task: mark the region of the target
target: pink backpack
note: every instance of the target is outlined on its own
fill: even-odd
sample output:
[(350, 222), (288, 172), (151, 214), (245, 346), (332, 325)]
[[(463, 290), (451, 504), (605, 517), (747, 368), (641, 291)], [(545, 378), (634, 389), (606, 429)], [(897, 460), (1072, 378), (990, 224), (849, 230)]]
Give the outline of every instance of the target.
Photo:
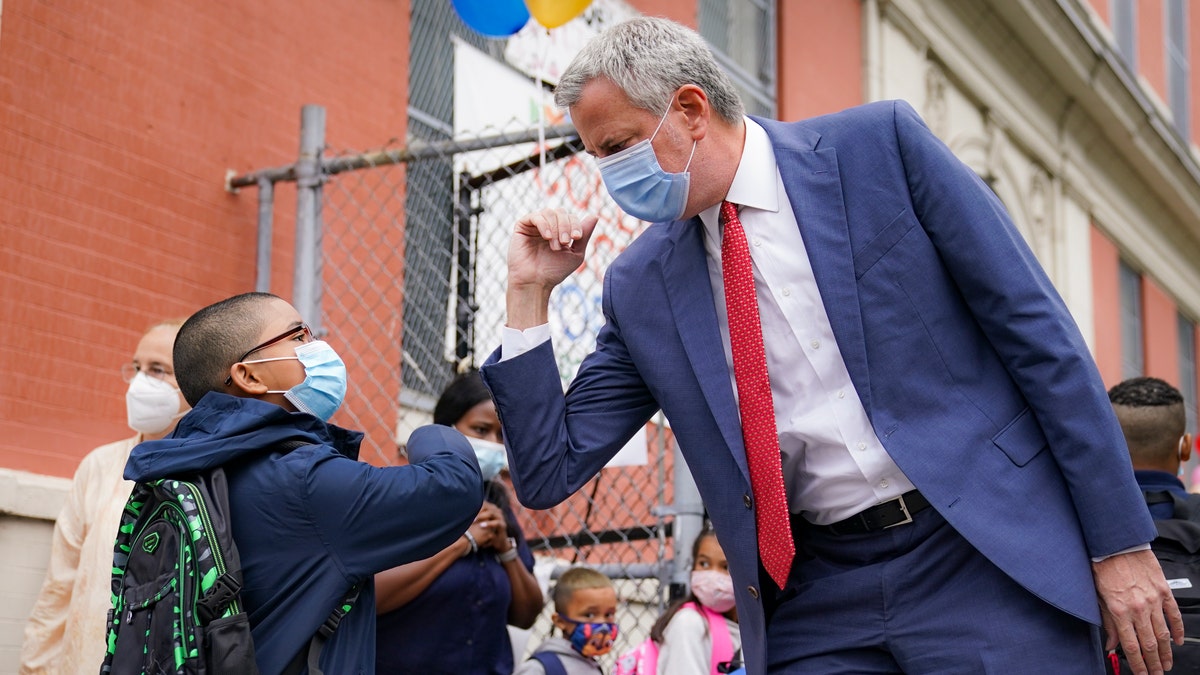
[[(708, 608), (693, 602), (682, 604), (680, 609), (689, 608), (699, 612), (708, 620), (712, 646), (711, 671), (710, 675), (718, 675), (716, 668), (717, 664), (731, 660), (733, 656), (733, 648), (729, 629), (722, 615)], [(618, 658), (613, 675), (657, 675), (657, 668), (659, 652), (659, 645), (648, 636), (641, 644)]]

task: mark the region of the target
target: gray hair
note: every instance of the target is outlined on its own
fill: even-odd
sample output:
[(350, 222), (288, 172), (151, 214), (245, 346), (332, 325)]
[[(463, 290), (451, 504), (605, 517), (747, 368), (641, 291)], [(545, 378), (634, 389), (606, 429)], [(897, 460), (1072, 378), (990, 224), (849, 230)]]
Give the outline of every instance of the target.
[(579, 102), (585, 85), (597, 77), (606, 77), (622, 90), (636, 107), (661, 115), (667, 107), (675, 91), (683, 85), (694, 84), (704, 91), (714, 111), (727, 122), (736, 123), (745, 114), (742, 101), (732, 81), (716, 62), (706, 42), (695, 31), (667, 19), (651, 17), (638, 17), (613, 26), (589, 41), (567, 67), (555, 89), (555, 104), (561, 108), (569, 108)]

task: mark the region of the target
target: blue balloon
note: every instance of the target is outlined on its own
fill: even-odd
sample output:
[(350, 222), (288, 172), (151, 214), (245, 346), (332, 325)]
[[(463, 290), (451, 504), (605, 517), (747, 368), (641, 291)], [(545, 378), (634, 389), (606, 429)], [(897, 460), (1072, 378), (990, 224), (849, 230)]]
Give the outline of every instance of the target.
[(524, 0), (452, 0), (453, 7), (466, 25), (483, 35), (496, 38), (508, 37), (518, 32), (531, 18)]

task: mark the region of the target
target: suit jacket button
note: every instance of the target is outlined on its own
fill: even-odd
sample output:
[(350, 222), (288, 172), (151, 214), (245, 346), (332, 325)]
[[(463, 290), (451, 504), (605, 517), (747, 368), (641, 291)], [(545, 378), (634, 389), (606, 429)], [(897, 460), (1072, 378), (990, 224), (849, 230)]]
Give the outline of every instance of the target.
[(748, 592), (751, 597), (755, 599), (759, 599), (759, 593), (757, 588), (753, 586), (748, 586)]
[(747, 493), (748, 494), (744, 494), (744, 504), (747, 509), (751, 509), (753, 505), (751, 496)]

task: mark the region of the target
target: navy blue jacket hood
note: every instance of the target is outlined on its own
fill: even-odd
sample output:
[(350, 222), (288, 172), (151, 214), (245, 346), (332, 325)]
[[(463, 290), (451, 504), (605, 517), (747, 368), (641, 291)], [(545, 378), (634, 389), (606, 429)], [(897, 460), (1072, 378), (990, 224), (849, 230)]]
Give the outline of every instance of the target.
[(363, 434), (326, 423), (309, 414), (289, 411), (277, 405), (255, 399), (239, 398), (211, 391), (203, 397), (196, 407), (182, 418), (172, 434), (162, 440), (142, 442), (132, 451), (124, 473), (126, 480), (142, 481), (186, 474), (221, 466), (245, 456), (271, 450), (288, 441), (328, 445), (336, 448), (352, 459), (356, 460)]

